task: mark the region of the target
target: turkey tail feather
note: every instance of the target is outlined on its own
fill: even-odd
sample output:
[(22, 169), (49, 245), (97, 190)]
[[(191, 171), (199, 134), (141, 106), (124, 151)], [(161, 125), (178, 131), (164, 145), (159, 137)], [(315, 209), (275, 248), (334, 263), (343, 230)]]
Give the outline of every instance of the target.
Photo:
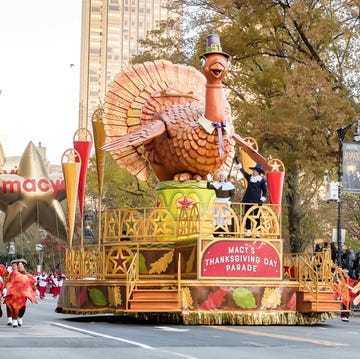
[[(127, 160), (127, 155), (122, 151), (126, 148), (126, 153), (131, 154), (132, 159), (137, 158), (133, 163), (139, 161), (143, 164), (147, 163), (138, 147), (140, 143), (147, 141), (161, 134), (165, 129), (164, 124), (156, 119), (156, 115), (172, 104), (179, 103), (182, 94), (188, 101), (204, 103), (206, 81), (204, 76), (193, 67), (174, 64), (166, 60), (159, 60), (134, 65), (116, 75), (105, 96), (103, 121), (107, 144), (102, 149), (109, 151), (116, 160), (120, 167), (124, 168), (142, 180), (151, 173), (150, 168), (141, 170)], [(176, 96), (169, 96), (169, 93), (176, 93)]]

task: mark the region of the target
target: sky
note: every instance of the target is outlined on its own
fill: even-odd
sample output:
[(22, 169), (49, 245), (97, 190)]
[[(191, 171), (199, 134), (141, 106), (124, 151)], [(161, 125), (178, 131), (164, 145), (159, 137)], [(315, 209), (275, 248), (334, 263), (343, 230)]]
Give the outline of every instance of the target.
[(0, 0), (0, 115), (0, 141), (6, 157), (17, 156), (21, 155), (31, 140), (37, 147), (39, 143), (47, 149), (46, 158), (53, 164), (60, 164), (63, 153), (68, 149), (73, 147), (73, 137), (78, 128), (79, 110), (79, 92), (81, 37), (81, 0)]

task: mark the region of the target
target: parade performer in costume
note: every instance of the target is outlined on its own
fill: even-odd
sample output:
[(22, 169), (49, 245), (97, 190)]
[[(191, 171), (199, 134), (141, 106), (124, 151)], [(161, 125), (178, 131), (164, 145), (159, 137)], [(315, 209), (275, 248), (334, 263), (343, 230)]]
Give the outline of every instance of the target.
[(40, 299), (44, 299), (45, 297), (47, 287), (48, 283), (47, 279), (48, 277), (45, 271), (46, 270), (42, 270), (40, 274), (37, 278), (37, 287), (39, 291), (39, 293)]
[(0, 319), (2, 316), (2, 307), (1, 309), (2, 303), (2, 299), (4, 295), (5, 281), (5, 279), (8, 274), (8, 272), (6, 268), (3, 264), (0, 264)]
[(5, 303), (11, 314), (12, 322), (12, 326), (15, 327), (22, 326), (22, 319), (25, 313), (26, 307), (26, 303), (27, 299), (33, 303), (37, 303), (36, 296), (36, 281), (31, 274), (28, 273), (25, 268), (26, 260), (20, 259), (16, 260), (18, 265), (18, 270), (12, 271), (9, 277), (9, 281), (7, 284), (7, 291), (5, 299)]
[(48, 275), (47, 280), (48, 285), (49, 289), (49, 294), (53, 296), (54, 296), (54, 285), (55, 287), (54, 277), (53, 273), (52, 273)]
[[(235, 188), (233, 184), (227, 180), (227, 174), (223, 171), (219, 171), (218, 176), (219, 177), (218, 181), (214, 181), (211, 175), (207, 175), (208, 183), (207, 187), (210, 189), (214, 189), (216, 196), (215, 203), (222, 203), (231, 206), (231, 200), (235, 192)], [(231, 224), (232, 226), (231, 220), (225, 222), (225, 217), (231, 213), (225, 209), (222, 212), (219, 208), (215, 208), (213, 213), (216, 220), (216, 225), (221, 226), (227, 225), (231, 232)]]
[(65, 274), (64, 272), (60, 272), (62, 273), (58, 275), (58, 282), (57, 293), (57, 297), (60, 293), (65, 279), (66, 279)]
[[(349, 277), (348, 274), (349, 273), (347, 269), (342, 269), (346, 274), (345, 278), (346, 282), (344, 285), (339, 279), (335, 283), (335, 290), (334, 294), (336, 298), (341, 299), (341, 312), (340, 316), (342, 321), (348, 322), (350, 315), (350, 305), (358, 295), (359, 287), (358, 282), (359, 284), (359, 279), (355, 280)], [(356, 302), (358, 305), (358, 300)]]
[(52, 278), (53, 282), (53, 289), (52, 294), (53, 292), (53, 297), (56, 298), (58, 296), (59, 292), (59, 278), (60, 278), (59, 274), (55, 271), (53, 274)]
[[(246, 214), (253, 205), (254, 204), (262, 205), (265, 202), (267, 194), (267, 186), (266, 181), (264, 177), (265, 172), (262, 168), (261, 164), (256, 164), (255, 167), (250, 167), (250, 170), (252, 170), (252, 174), (247, 173), (243, 168), (235, 156), (236, 167), (240, 170), (244, 177), (247, 182), (247, 187), (244, 195), (242, 201), (245, 205), (244, 209)], [(247, 218), (246, 223), (246, 233), (245, 237), (251, 237), (251, 222), (249, 218)], [(251, 213), (256, 216), (258, 213), (258, 209), (256, 209)], [(260, 225), (260, 217), (256, 219), (258, 228)], [(255, 237), (260, 237), (258, 230)]]
[[(9, 282), (9, 278), (11, 273), (16, 270), (18, 269), (17, 260), (13, 260), (11, 263), (11, 266), (8, 267), (8, 273), (5, 277), (5, 281), (4, 298), (4, 304), (7, 290), (7, 285)], [(7, 320), (7, 324), (8, 326), (12, 326), (12, 315), (11, 310), (6, 304)]]

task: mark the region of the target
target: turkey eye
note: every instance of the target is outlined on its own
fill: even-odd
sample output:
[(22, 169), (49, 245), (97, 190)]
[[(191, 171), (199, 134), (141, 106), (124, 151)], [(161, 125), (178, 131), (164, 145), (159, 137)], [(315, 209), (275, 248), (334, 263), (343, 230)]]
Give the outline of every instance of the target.
[(230, 69), (231, 67), (231, 63), (229, 59), (227, 62), (227, 68)]
[(200, 61), (200, 66), (203, 67), (205, 66), (206, 60), (203, 58), (201, 58)]

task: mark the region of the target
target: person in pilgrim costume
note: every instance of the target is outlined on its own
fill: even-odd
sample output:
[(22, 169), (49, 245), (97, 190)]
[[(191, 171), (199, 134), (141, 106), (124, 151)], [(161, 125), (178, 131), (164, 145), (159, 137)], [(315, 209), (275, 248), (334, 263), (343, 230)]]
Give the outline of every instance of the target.
[[(207, 177), (208, 183), (207, 187), (214, 190), (216, 196), (215, 203), (224, 204), (231, 206), (231, 200), (235, 193), (235, 189), (234, 184), (227, 180), (228, 176), (226, 172), (222, 171), (218, 171), (218, 181), (214, 181), (210, 173)], [(231, 219), (225, 222), (225, 217), (229, 215), (230, 211), (226, 209), (222, 209), (215, 207), (213, 213), (216, 220), (216, 226), (222, 226), (227, 225), (230, 233), (232, 230), (232, 223)], [(224, 231), (226, 230), (222, 228), (217, 229)], [(216, 237), (220, 234), (215, 234)]]
[[(246, 172), (235, 156), (236, 167), (240, 170), (244, 177), (247, 183), (247, 187), (241, 202), (244, 203), (244, 213), (246, 214), (249, 210), (254, 204), (262, 205), (266, 201), (267, 191), (267, 185), (266, 181), (264, 177), (265, 173), (261, 165), (257, 163), (254, 167), (250, 167), (249, 169), (252, 170), (252, 175)], [(251, 237), (251, 221), (248, 217), (245, 225), (246, 229), (246, 233), (245, 237), (247, 238)], [(257, 207), (252, 213), (252, 215), (257, 216), (259, 210)], [(256, 221), (257, 223), (256, 228), (260, 227), (260, 217), (257, 217)], [(259, 230), (257, 228), (256, 232), (256, 237), (259, 238), (260, 234)]]

